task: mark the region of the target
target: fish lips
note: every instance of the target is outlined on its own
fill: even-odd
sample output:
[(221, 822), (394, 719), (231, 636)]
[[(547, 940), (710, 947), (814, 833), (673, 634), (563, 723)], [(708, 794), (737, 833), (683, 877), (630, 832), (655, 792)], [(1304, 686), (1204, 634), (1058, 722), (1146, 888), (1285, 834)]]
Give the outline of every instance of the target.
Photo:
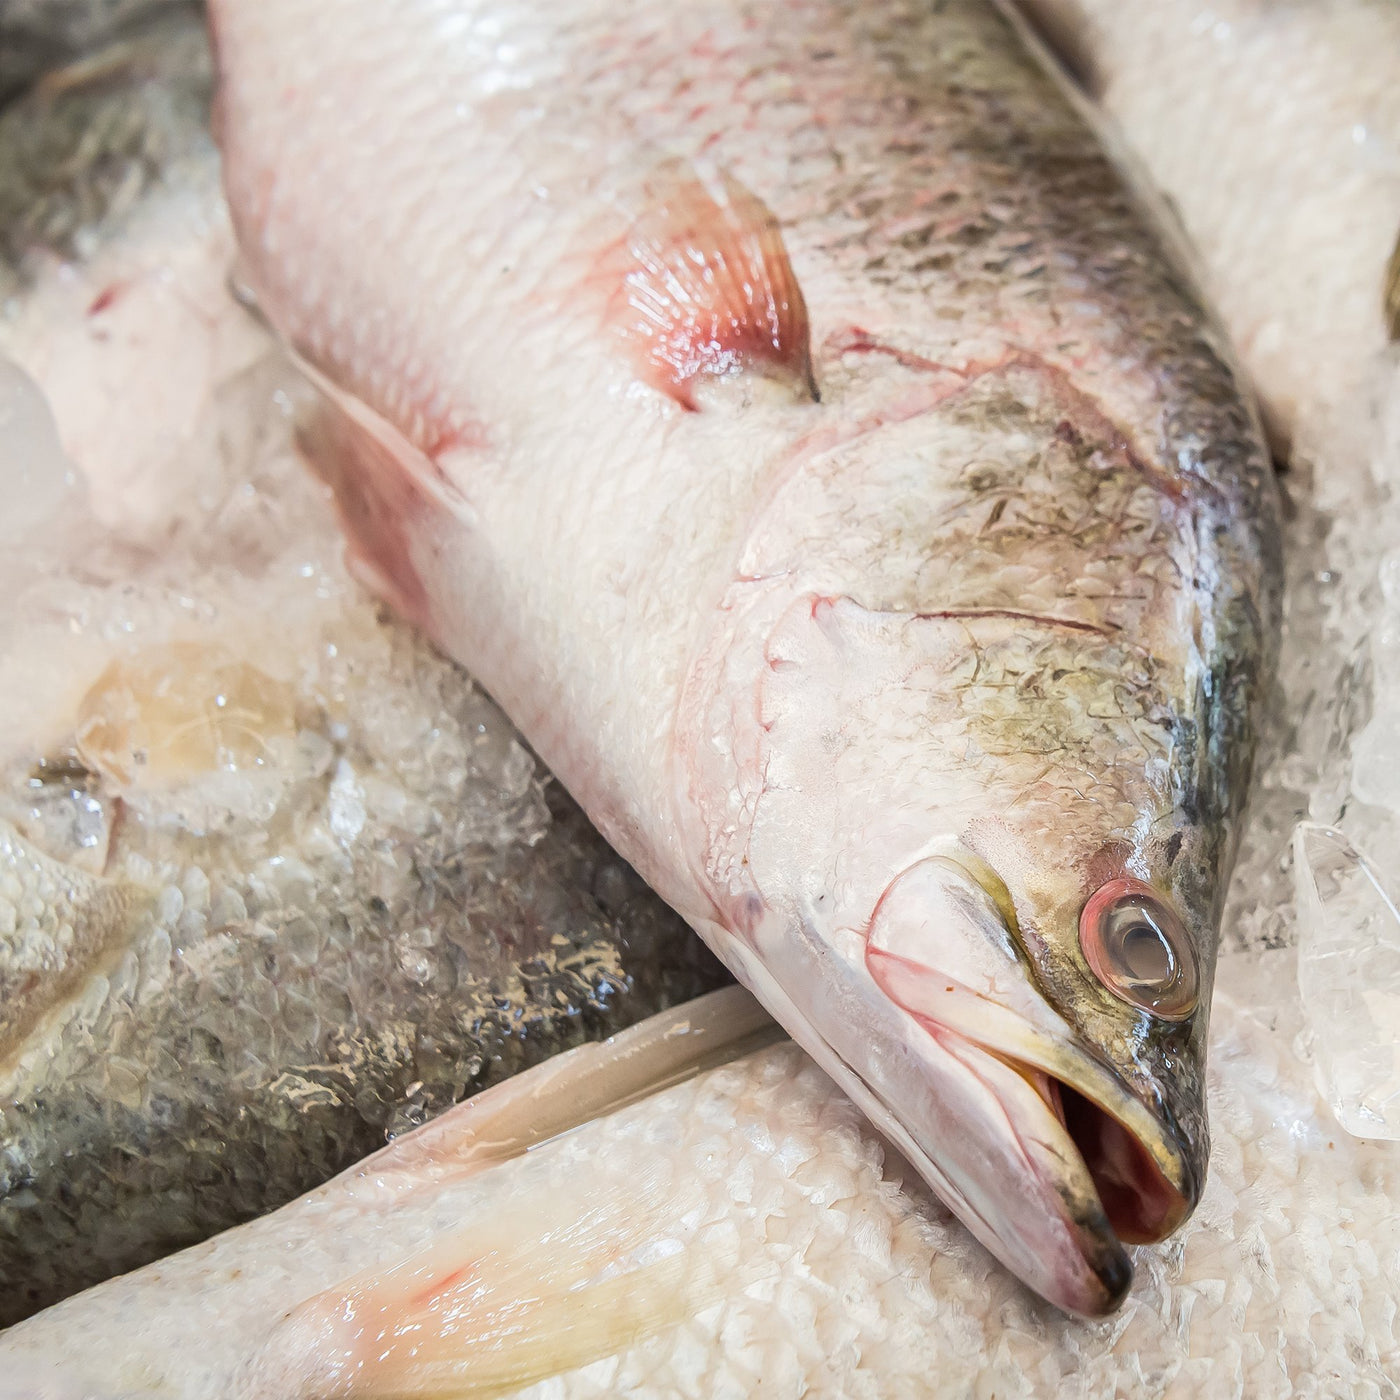
[[(1176, 1125), (1152, 1110), (1119, 1075), (1079, 1043), (1072, 1030), (1050, 1007), (1035, 1020), (932, 968), (876, 946), (866, 947), (866, 968), (878, 988), (939, 1048), (939, 1064), (955, 1063), (964, 1080), (959, 1113), (968, 1139), (1001, 1144), (1000, 1171), (994, 1162), (976, 1201), (948, 1201), (974, 1233), (1038, 1292), (1059, 1307), (1086, 1316), (1104, 1315), (1119, 1306), (1131, 1284), (1133, 1270), (1124, 1246), (1164, 1240), (1186, 1219), (1198, 1201), (1204, 1181), (1195, 1150)], [(928, 1143), (903, 1114), (895, 1114), (944, 1173), (967, 1144)]]

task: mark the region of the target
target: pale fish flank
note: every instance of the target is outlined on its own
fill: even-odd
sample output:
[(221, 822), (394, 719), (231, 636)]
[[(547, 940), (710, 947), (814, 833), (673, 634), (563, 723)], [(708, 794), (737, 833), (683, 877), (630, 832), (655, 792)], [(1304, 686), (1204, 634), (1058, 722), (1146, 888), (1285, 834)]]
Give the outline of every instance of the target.
[(305, 448), (334, 491), (360, 573), (477, 675), (603, 832), (893, 1141), (977, 1237), (1029, 1285), (1064, 1308), (1095, 1315), (1118, 1306), (1132, 1279), (1125, 1244), (1162, 1240), (1200, 1200), (1208, 1151), (1202, 1067), (1221, 904), (1236, 845), (1277, 613), (1277, 509), (1270, 467), (1218, 336), (1075, 108), (992, 4), (702, 3), (676, 10), (620, 0), (493, 4), (219, 0), (211, 7), (220, 75), (216, 122), (245, 280), (263, 315), (311, 370), (325, 400)]
[[(752, 1003), (733, 990), (655, 1019), (604, 1044), (567, 1053), (465, 1103), (284, 1210), (61, 1304), (0, 1337), (0, 1395), (6, 1400), (109, 1400), (141, 1394), (203, 1400), (530, 1396), (538, 1400), (600, 1400), (622, 1394), (736, 1400), (767, 1392), (828, 1398), (990, 1394), (1013, 1400), (1087, 1400), (1148, 1392), (1170, 1398), (1315, 1395), (1324, 1376), (1338, 1395), (1390, 1395), (1400, 1351), (1394, 1304), (1400, 1244), (1400, 1153), (1338, 1134), (1293, 1047), (1298, 1027), (1288, 953), (1226, 957), (1231, 992), (1219, 998), (1210, 1094), (1218, 1128), (1213, 1174), (1200, 1209), (1167, 1250), (1143, 1250), (1140, 1282), (1118, 1316), (1091, 1324), (1058, 1312), (1019, 1287), (932, 1202), (825, 1075), (791, 1044), (755, 1051), (718, 1069), (703, 1068), (764, 1036)], [(550, 1139), (589, 1113), (627, 1100), (645, 1079), (677, 1078), (699, 1075)]]
[[(269, 337), (229, 295), (233, 240), (206, 117), (213, 79), (202, 13), (184, 4), (49, 78), (0, 112), (0, 954), (0, 1326), (287, 1202), (469, 1093), (587, 1038), (597, 1038), (726, 980), (697, 939), (608, 848), (469, 677), (348, 577), (333, 508), (295, 453), (291, 402), (308, 393)], [(0, 0), (0, 74), (11, 20), (144, 7)]]

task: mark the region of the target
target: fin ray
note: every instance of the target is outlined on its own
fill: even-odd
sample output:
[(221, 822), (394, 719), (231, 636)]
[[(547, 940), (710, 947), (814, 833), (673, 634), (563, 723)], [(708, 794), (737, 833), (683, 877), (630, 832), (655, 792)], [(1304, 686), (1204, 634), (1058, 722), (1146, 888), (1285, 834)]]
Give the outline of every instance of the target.
[(776, 220), (760, 199), (727, 172), (709, 186), (684, 162), (665, 162), (649, 184), (647, 210), (634, 222), (626, 240), (626, 270), (609, 314), (615, 327), (631, 347), (644, 379), (688, 409), (696, 409), (695, 391), (701, 379), (757, 370), (787, 383), (799, 397), (818, 398), (812, 372), (807, 309)]
[[(770, 1260), (741, 1266), (732, 1256), (733, 1235), (703, 1220), (704, 1182), (661, 1176), (623, 1192), (598, 1192), (590, 1180), (572, 1175), (548, 1195), (497, 1193), (487, 1216), (469, 1211), (452, 1230), (411, 1254), (349, 1278), (301, 1302), (274, 1328), (253, 1364), (260, 1381), (368, 1400), (493, 1397), (615, 1354), (648, 1335), (681, 1322), (772, 1266)], [(367, 1160), (351, 1174), (375, 1192), (400, 1198), (420, 1188), (435, 1189), (482, 1173), (580, 1125), (781, 1039), (782, 1033), (748, 994), (732, 986), (662, 1014), (603, 1042), (578, 1048), (485, 1092)], [(689, 1193), (685, 1208), (677, 1208), (676, 1190)]]

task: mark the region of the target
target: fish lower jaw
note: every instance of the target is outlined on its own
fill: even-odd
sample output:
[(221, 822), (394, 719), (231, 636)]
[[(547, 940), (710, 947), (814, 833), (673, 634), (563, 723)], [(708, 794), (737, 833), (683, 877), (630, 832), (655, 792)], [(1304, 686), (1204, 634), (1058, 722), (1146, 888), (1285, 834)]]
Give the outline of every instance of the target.
[(944, 1052), (979, 1083), (985, 1096), (978, 1119), (967, 1128), (1003, 1143), (1004, 1179), (987, 1185), (981, 1211), (983, 1229), (959, 1211), (973, 1233), (1040, 1295), (1063, 1310), (1087, 1317), (1105, 1316), (1121, 1306), (1133, 1281), (1133, 1269), (1122, 1239), (1103, 1201), (1090, 1162), (1065, 1125), (1063, 1103), (1067, 1088), (1035, 1068), (1017, 1063), (947, 1027), (923, 1027)]
[(1006, 1094), (989, 1075), (989, 1086), (1016, 1137), (1027, 1147), (1027, 1160), (1039, 1170), (1047, 1199), (1053, 1192), (1064, 1204), (1064, 1223), (1083, 1244), (1084, 1258), (1104, 1287), (1102, 1301), (1089, 1296), (1090, 1303), (1060, 1302), (1070, 1310), (1094, 1316), (1118, 1307), (1131, 1282), (1131, 1268), (1122, 1247), (1157, 1243), (1169, 1237), (1186, 1219), (1194, 1204), (1166, 1175), (1145, 1143), (1115, 1113), (1115, 1095), (1093, 1095), (1032, 1062), (979, 1042), (960, 1031), (924, 1023), (925, 1030), (965, 1062), (992, 1060), (1030, 1088), (1034, 1096)]
[[(1053, 1140), (1054, 1154), (1066, 1162), (1074, 1160), (1092, 1185), (1093, 1196), (1116, 1239), (1124, 1245), (1154, 1244), (1168, 1238), (1188, 1217), (1196, 1201), (1171, 1180), (1148, 1145), (1120, 1115), (1128, 1094), (1104, 1075), (1104, 1085), (1089, 1085), (1083, 1072), (1061, 1078), (1043, 1063), (1049, 1056), (1026, 1059), (942, 1025), (931, 1031), (942, 1036), (952, 1035), (999, 1060), (1031, 1086), (1051, 1120), (1039, 1123), (1036, 1132)], [(1183, 1162), (1176, 1160), (1169, 1140), (1159, 1137), (1158, 1154), (1168, 1153), (1177, 1174), (1188, 1180)]]
[(1021, 1017), (958, 982), (884, 950), (871, 949), (866, 962), (877, 985), (928, 1034), (943, 1042), (967, 1046), (1002, 1063), (1034, 1090), (1040, 1119), (1034, 1130), (1059, 1157), (1077, 1162), (1115, 1236), (1125, 1244), (1153, 1244), (1169, 1236), (1187, 1218), (1199, 1195), (1199, 1179), (1176, 1136), (1110, 1069), (1076, 1043), (1072, 1030), (1057, 1019), (1042, 1024)]
[[(863, 1036), (837, 1044), (850, 1027), (828, 1027), (830, 1036), (799, 1007), (746, 940), (715, 923), (701, 931), (738, 978), (865, 1114), (979, 1242), (1034, 1292), (1066, 1311), (1088, 1317), (1110, 1314), (1121, 1304), (1132, 1282), (1132, 1267), (1123, 1246), (1111, 1228), (1081, 1154), (1048, 1103), (1017, 1068), (957, 1032), (906, 1023), (912, 1038), (932, 1047), (941, 1069), (931, 1072), (927, 1062), (910, 1056), (906, 1063), (917, 1066), (917, 1083), (884, 1082), (878, 1070), (860, 1064)], [(922, 1093), (925, 1112), (912, 1111), (908, 1104)]]

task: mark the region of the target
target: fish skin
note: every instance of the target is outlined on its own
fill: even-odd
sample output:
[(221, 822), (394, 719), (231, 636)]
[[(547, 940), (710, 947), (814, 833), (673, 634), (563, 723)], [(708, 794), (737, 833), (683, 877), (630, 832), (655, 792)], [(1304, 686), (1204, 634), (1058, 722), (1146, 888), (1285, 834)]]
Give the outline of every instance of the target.
[[(514, 1134), (477, 1126), (498, 1091), (488, 1091), (291, 1207), (124, 1279), (111, 1281), (0, 1336), (0, 1396), (5, 1400), (110, 1400), (135, 1394), (209, 1398), (356, 1394), (327, 1382), (355, 1345), (340, 1317), (314, 1328), (337, 1298), (364, 1300), (367, 1337), (396, 1341), (394, 1321), (418, 1327), (417, 1342), (456, 1373), (432, 1394), (480, 1394), (521, 1349), (481, 1344), (483, 1315), (518, 1299), (535, 1368), (562, 1372), (522, 1392), (544, 1400), (690, 1395), (742, 1400), (759, 1387), (816, 1398), (995, 1394), (1008, 1400), (1087, 1400), (1143, 1393), (1315, 1397), (1321, 1375), (1336, 1395), (1390, 1395), (1400, 1348), (1395, 1311), (1400, 1153), (1341, 1134), (1292, 1044), (1299, 1028), (1291, 953), (1226, 954), (1209, 1073), (1219, 1143), (1206, 1202), (1169, 1251), (1157, 1252), (1119, 1316), (1094, 1325), (1056, 1312), (1013, 1282), (926, 1193), (829, 1079), (791, 1045), (758, 1052), (473, 1176), (473, 1141), (494, 1155)], [(613, 1358), (579, 1366), (579, 1318), (598, 1318), (611, 1333), (583, 1338), (595, 1350), (619, 1340), (617, 1283), (630, 1281), (654, 1307)], [(534, 1125), (557, 1106), (541, 1078), (558, 1076), (576, 1109), (564, 1055), (499, 1087)], [(421, 1296), (473, 1266), (491, 1289), (482, 1307), (423, 1316)], [(619, 1216), (659, 1249), (612, 1250), (612, 1266), (586, 1278), (587, 1263), (619, 1240)], [(377, 1394), (418, 1394), (401, 1344)], [(544, 1280), (550, 1294), (544, 1318), (536, 1309)], [(713, 1291), (715, 1259), (731, 1266)], [(543, 1249), (540, 1233), (565, 1224)]]
[[(0, 1396), (7, 1400), (110, 1400), (130, 1394), (178, 1395), (184, 1400), (422, 1393), (399, 1355), (376, 1371), (367, 1361), (354, 1324), (370, 1298), (346, 1313), (349, 1329), (321, 1323), (320, 1308), (384, 1281), (387, 1327), (396, 1332), (396, 1281), (432, 1255), (420, 1292), (430, 1292), (437, 1275), (476, 1271), (488, 1286), (485, 1309), (468, 1307), (466, 1328), (450, 1325), (445, 1350), (456, 1373), (449, 1393), (506, 1394), (520, 1386), (483, 1378), (520, 1367), (525, 1383), (607, 1356), (629, 1340), (597, 1302), (611, 1276), (644, 1281), (639, 1339), (666, 1331), (811, 1250), (814, 1269), (860, 1287), (865, 1269), (841, 1257), (850, 1219), (865, 1219), (872, 1234), (892, 1226), (897, 1254), (917, 1268), (923, 1212), (882, 1181), (880, 1149), (853, 1107), (800, 1051), (786, 1043), (695, 1075), (707, 1056), (742, 1050), (768, 1020), (743, 991), (730, 988), (640, 1024), (612, 1041), (566, 1053), (458, 1106), (282, 1210), (60, 1305), (0, 1337)], [(598, 1117), (630, 1052), (643, 1085), (660, 1057), (692, 1068), (677, 1086)], [(569, 1286), (606, 1335), (580, 1354), (570, 1345)], [(660, 1292), (646, 1266), (658, 1253), (682, 1265)], [(222, 1321), (203, 1347), (189, 1346), (191, 1332), (213, 1307)], [(422, 1354), (435, 1349), (432, 1318), (418, 1339)], [(780, 1239), (784, 1217), (796, 1228), (790, 1245)], [(489, 1323), (503, 1316), (511, 1325), (493, 1338)], [(732, 1183), (747, 1179), (755, 1187), (747, 1198)], [(570, 1109), (587, 1121), (568, 1132)], [(714, 1264), (728, 1266), (714, 1287)]]
[[(602, 830), (894, 1141), (990, 1249), (1048, 1298), (1083, 1313), (1114, 1307), (1129, 1269), (1082, 1159), (1023, 1066), (1072, 1084), (1127, 1125), (1185, 1210), (1199, 1197), (1208, 1149), (1201, 1078), (1212, 969), (1278, 612), (1277, 502), (1270, 467), (1220, 337), (1075, 110), (990, 5), (692, 4), (680, 15), (623, 3), (438, 5), (422, 0), (336, 10), (220, 1), (211, 6), (221, 77), (217, 125), (247, 277), (263, 313), (311, 367), (351, 448), (317, 465), (336, 484), (362, 570), (479, 676)], [(1128, 1007), (1093, 979), (1077, 943), (1078, 914), (1094, 890), (1129, 873), (1174, 906), (1200, 967), (1200, 1007), (1175, 1025)], [(801, 297), (771, 275), (777, 379), (752, 349), (754, 297), (732, 293), (734, 342), (693, 340), (668, 359), (628, 353), (644, 305), (658, 334), (723, 324), (722, 277), (692, 279), (688, 266), (777, 266), (775, 227)], [(808, 325), (812, 395), (790, 331)], [(1181, 1213), (1157, 1210), (1159, 1236)]]
[[(87, 492), (64, 506), (55, 533), (7, 545), (4, 576), (20, 585), (0, 621), (0, 1325), (287, 1201), (468, 1092), (724, 981), (719, 965), (598, 836), (467, 676), (365, 598), (342, 571), (333, 510), (297, 460), (278, 395), (298, 393), (295, 377), (225, 287), (232, 249), (207, 122), (210, 69), (202, 18), (192, 10), (154, 25), (0, 113), (0, 353), (23, 364), (47, 395)], [(255, 742), (279, 754), (263, 816), (205, 788), (207, 755), (184, 724), (223, 687)], [(121, 743), (182, 731), (144, 779)], [(337, 803), (361, 793), (363, 829), (346, 845), (329, 832)], [(123, 730), (133, 697), (154, 690), (153, 672), (174, 688)]]
[(1400, 239), (1400, 8), (1383, 0), (1308, 0), (1276, 5), (1230, 0), (1203, 9), (1189, 0), (1133, 6), (1106, 0), (1017, 0), (1112, 120), (1149, 180), (1168, 196), (1196, 249), (1206, 286), (1261, 397), (1271, 432), (1283, 451), (1300, 434), (1306, 453), (1324, 452), (1346, 428), (1345, 416), (1365, 417), (1360, 401), (1395, 330), (1398, 301), (1386, 299), (1386, 265)]

